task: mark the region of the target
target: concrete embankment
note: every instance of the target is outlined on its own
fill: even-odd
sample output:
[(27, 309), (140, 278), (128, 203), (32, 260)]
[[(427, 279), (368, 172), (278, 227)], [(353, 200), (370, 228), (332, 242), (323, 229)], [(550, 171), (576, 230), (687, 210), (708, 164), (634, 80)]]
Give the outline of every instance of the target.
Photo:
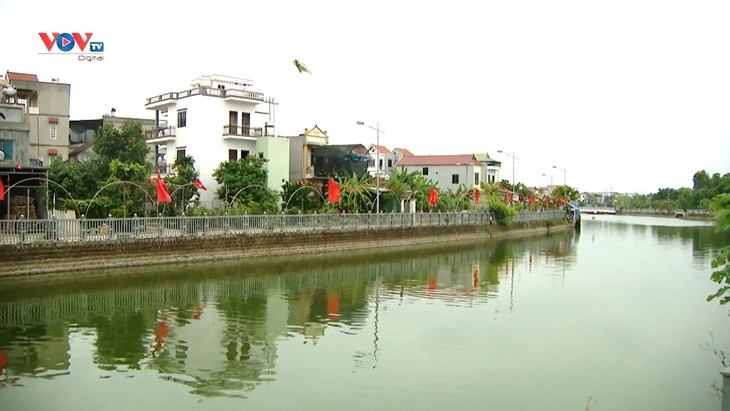
[(0, 246), (0, 277), (7, 277), (143, 266), (242, 259), (261, 259), (286, 256), (316, 254), (368, 249), (412, 247), (453, 242), (478, 241), (501, 238), (539, 235), (566, 230), (573, 227), (562, 220), (548, 222), (516, 224), (510, 227), (485, 226), (412, 227), (349, 231), (263, 232), (224, 236), (190, 237), (125, 240), (101, 242), (83, 242)]

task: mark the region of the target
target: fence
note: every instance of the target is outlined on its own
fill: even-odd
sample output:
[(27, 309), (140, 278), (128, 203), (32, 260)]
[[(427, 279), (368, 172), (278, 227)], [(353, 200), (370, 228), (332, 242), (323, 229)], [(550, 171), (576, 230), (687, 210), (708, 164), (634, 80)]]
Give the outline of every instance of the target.
[[(24, 219), (0, 221), (0, 244), (29, 244), (92, 241), (110, 241), (195, 236), (213, 236), (260, 233), (265, 232), (301, 232), (305, 231), (372, 230), (391, 228), (476, 225), (486, 225), (494, 220), (489, 212), (462, 212), (458, 213), (402, 213), (358, 214), (234, 215), (162, 217), (87, 219), (52, 218), (48, 219)], [(529, 223), (565, 219), (565, 211), (556, 211), (526, 212), (517, 213), (513, 221), (517, 223)]]

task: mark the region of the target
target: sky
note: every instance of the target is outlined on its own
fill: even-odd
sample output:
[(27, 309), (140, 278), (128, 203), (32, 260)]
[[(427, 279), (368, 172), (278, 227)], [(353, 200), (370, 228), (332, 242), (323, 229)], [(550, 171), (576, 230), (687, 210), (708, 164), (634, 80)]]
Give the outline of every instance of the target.
[[(331, 144), (376, 143), (376, 131), (356, 124), (360, 120), (381, 130), (380, 143), (390, 149), (403, 146), (418, 155), (488, 153), (502, 163), (501, 178), (520, 181), (530, 186), (566, 183), (581, 190), (650, 193), (664, 187), (692, 187), (692, 177), (698, 170), (722, 174), (730, 172), (730, 11), (728, 0), (616, 0), (422, 1), (219, 1), (192, 2), (132, 0), (107, 4), (94, 1), (0, 0), (3, 37), (0, 71), (36, 73), (43, 82), (55, 77), (71, 86), (71, 120), (98, 118), (115, 107), (117, 116), (154, 118), (154, 111), (144, 109), (145, 99), (162, 93), (186, 90), (199, 75), (217, 74), (251, 79), (259, 91), (276, 99), (276, 133), (295, 136), (316, 125), (328, 132)], [(104, 62), (80, 62), (72, 56), (46, 54), (40, 32), (92, 32), (92, 41), (104, 41)], [(299, 73), (292, 60), (302, 60), (313, 73)]]

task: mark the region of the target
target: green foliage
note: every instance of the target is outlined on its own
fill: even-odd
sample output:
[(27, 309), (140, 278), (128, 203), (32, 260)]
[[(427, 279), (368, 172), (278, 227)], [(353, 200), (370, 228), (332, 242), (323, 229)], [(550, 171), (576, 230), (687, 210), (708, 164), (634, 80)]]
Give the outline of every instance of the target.
[(300, 182), (299, 184), (292, 183), (287, 181), (283, 184), (281, 193), (282, 203), (286, 213), (293, 214), (303, 213), (310, 214), (315, 212), (322, 213), (324, 209), (325, 202), (321, 187), (307, 181)]
[(409, 173), (404, 169), (400, 170), (395, 170), (391, 173), (390, 178), (385, 184), (386, 188), (388, 192), (381, 194), (381, 199), (388, 201), (394, 201), (399, 203), (403, 199), (416, 200), (416, 211), (432, 210), (428, 203), (428, 194), (429, 188), (437, 188), (437, 184), (424, 176), (418, 171), (414, 171)]
[[(368, 173), (359, 178), (354, 173), (352, 176), (344, 178), (340, 180), (340, 201), (338, 205), (341, 210), (350, 213), (361, 213), (376, 212), (374, 204), (376, 200), (376, 186), (372, 183), (373, 179)], [(381, 205), (381, 213), (385, 203), (381, 197), (380, 201)]]
[[(216, 196), (232, 206), (234, 210), (243, 210), (249, 214), (278, 213), (279, 209), (279, 197), (276, 192), (268, 188), (268, 172), (266, 168), (267, 160), (256, 156), (249, 156), (237, 161), (229, 161), (221, 163), (217, 169), (213, 172), (213, 176), (219, 185)], [(231, 204), (234, 199), (239, 203)]]
[(118, 129), (107, 123), (94, 132), (93, 143), (93, 149), (95, 154), (109, 162), (114, 159), (118, 160), (125, 163), (146, 164), (146, 159), (149, 149), (146, 143), (140, 124), (135, 122), (126, 122)]
[(553, 191), (552, 196), (556, 198), (570, 199), (574, 201), (580, 198), (580, 192), (576, 189), (567, 185), (561, 185), (556, 187)]
[(496, 221), (499, 225), (506, 226), (510, 226), (517, 212), (514, 208), (506, 204), (500, 199), (490, 198), (489, 203), (489, 207), (491, 211), (494, 215)]
[[(725, 295), (730, 289), (730, 246), (726, 246), (720, 249), (712, 261), (712, 268), (716, 270), (711, 275), (711, 281), (718, 283), (720, 287), (717, 292), (707, 297), (707, 301), (712, 301), (713, 299), (720, 298), (720, 303), (723, 304), (730, 302), (730, 295)], [(713, 212), (713, 217), (717, 224), (717, 232), (730, 231), (730, 194), (723, 194), (715, 197), (710, 204), (710, 208)]]

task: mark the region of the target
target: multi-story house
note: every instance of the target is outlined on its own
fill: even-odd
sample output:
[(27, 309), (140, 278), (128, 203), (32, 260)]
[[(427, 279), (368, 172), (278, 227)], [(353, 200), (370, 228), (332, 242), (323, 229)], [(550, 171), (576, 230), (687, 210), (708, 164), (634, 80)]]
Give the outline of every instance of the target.
[(403, 157), (408, 156), (413, 156), (414, 154), (407, 149), (405, 148), (394, 148), (393, 152), (395, 156), (395, 163), (397, 164)]
[(501, 168), (501, 162), (491, 158), (488, 153), (484, 153), (480, 154), (474, 154), (475, 158), (483, 164), (484, 168), (484, 172), (483, 181), (486, 181), (488, 183), (494, 183), (500, 181), (499, 176)]
[(215, 200), (215, 192), (218, 186), (212, 175), (214, 170), (224, 161), (234, 161), (252, 154), (268, 159), (268, 187), (280, 191), (283, 181), (289, 178), (289, 138), (273, 137), (273, 125), (269, 122), (273, 101), (255, 89), (251, 80), (218, 75), (206, 75), (192, 81), (190, 88), (179, 92), (169, 92), (146, 99), (146, 108), (155, 111), (156, 128), (147, 134), (147, 140), (154, 148), (156, 167), (160, 168), (173, 163), (178, 156), (192, 156), (203, 184), (207, 187), (207, 191), (200, 191), (200, 201), (209, 204)]
[(314, 178), (314, 160), (313, 151), (318, 147), (329, 145), (329, 138), (326, 131), (321, 130), (316, 124), (312, 129), (305, 129), (302, 135), (289, 137), (290, 142), (289, 169), (289, 181), (296, 182)]
[[(70, 120), (69, 137), (70, 148), (68, 161), (75, 162), (82, 162), (89, 158), (93, 155), (93, 138), (95, 131), (104, 125), (109, 124), (118, 129), (124, 124), (128, 122), (135, 122), (140, 124), (144, 134), (156, 129), (155, 119), (148, 119), (124, 117), (116, 117), (116, 111), (113, 107), (110, 114), (104, 114), (101, 119), (79, 120)], [(149, 160), (154, 163), (155, 158), (154, 145), (148, 144), (150, 149)]]
[(451, 189), (456, 191), (460, 187), (464, 189), (470, 189), (479, 185), (484, 175), (484, 167), (482, 163), (478, 161), (472, 153), (465, 155), (442, 155), (420, 156), (405, 156), (397, 163), (397, 167), (408, 172), (412, 172), (417, 171), (427, 178), (435, 182), (440, 189), (445, 190)]
[(28, 155), (30, 160), (46, 165), (50, 164), (49, 157), (59, 156), (63, 160), (68, 159), (69, 147), (68, 134), (69, 136), (70, 84), (59, 83), (56, 78), (49, 82), (40, 82), (35, 74), (6, 72), (6, 80), (13, 84), (17, 90), (17, 95), (9, 99), (8, 102), (22, 106), (24, 113), (24, 121), (30, 125)]
[(385, 146), (372, 144), (367, 150), (369, 157), (367, 170), (372, 176), (384, 179), (385, 180), (389, 179), (392, 169), (394, 168), (397, 161), (397, 155), (389, 150)]

